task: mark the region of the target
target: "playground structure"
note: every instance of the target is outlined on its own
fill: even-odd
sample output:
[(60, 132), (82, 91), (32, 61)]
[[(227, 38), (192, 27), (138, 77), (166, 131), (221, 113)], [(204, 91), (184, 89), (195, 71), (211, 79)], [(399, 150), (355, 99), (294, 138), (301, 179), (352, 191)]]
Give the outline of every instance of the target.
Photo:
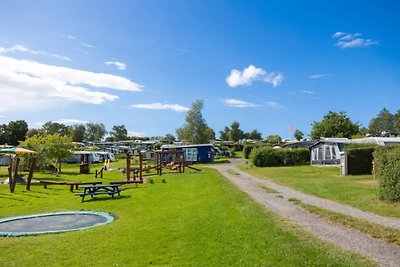
[[(10, 190), (11, 193), (14, 193), (17, 181), (19, 176), (18, 172), (21, 159), (21, 158), (17, 156), (13, 156), (10, 161), (10, 163), (8, 169), (8, 174)], [(30, 190), (34, 169), (36, 165), (36, 159), (35, 157), (31, 157), (28, 164), (29, 166), (29, 171), (26, 183), (26, 190)]]

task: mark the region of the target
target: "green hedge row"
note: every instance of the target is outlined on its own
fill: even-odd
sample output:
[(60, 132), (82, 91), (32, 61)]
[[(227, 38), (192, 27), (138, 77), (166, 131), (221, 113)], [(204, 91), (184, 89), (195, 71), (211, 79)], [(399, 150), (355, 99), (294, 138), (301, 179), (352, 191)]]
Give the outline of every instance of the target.
[(374, 153), (376, 146), (369, 146), (369, 147), (347, 148), (346, 150), (348, 154), (348, 174), (352, 175), (371, 174), (372, 170), (373, 153)]
[(251, 158), (252, 164), (258, 167), (286, 166), (305, 165), (309, 163), (310, 159), (310, 154), (308, 149), (301, 148), (295, 149), (274, 149), (270, 147), (259, 147), (261, 148), (256, 148), (252, 150), (250, 158)]
[(374, 151), (374, 156), (376, 175), (378, 178), (380, 183), (379, 186), (379, 195), (380, 199), (391, 201), (400, 201), (400, 145), (394, 146), (387, 146), (379, 147)]

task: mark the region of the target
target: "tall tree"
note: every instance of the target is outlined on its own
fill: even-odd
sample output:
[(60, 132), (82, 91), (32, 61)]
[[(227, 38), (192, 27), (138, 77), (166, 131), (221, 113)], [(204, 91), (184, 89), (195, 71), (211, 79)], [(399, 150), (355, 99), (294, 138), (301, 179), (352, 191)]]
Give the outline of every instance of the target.
[(127, 140), (128, 138), (128, 132), (125, 126), (126, 125), (114, 125), (112, 129), (109, 134), (115, 141)]
[(210, 140), (210, 135), (209, 128), (205, 120), (202, 115), (201, 111), (204, 105), (202, 100), (196, 100), (192, 105), (186, 116), (184, 125), (176, 130), (177, 135), (180, 140), (183, 141), (194, 144), (199, 144), (208, 143)]
[(176, 140), (175, 136), (171, 134), (166, 134), (163, 139), (168, 141), (173, 142)]
[(259, 132), (255, 129), (249, 133), (248, 138), (254, 140), (262, 140), (262, 133)]
[(85, 125), (82, 124), (72, 125), (71, 135), (73, 143), (74, 142), (82, 142), (84, 140), (86, 129)]
[(61, 135), (65, 135), (68, 134), (68, 127), (65, 125), (61, 123), (49, 121), (44, 124), (43, 123), (42, 129), (45, 134), (55, 134), (57, 133)]
[(86, 124), (85, 139), (88, 141), (99, 141), (103, 138), (106, 133), (106, 129), (104, 124), (102, 123), (96, 123), (90, 122)]
[(278, 135), (269, 135), (266, 139), (267, 142), (271, 144), (278, 144), (282, 142), (282, 138)]
[(226, 126), (223, 131), (218, 132), (220, 133), (220, 139), (223, 141), (229, 141), (230, 139), (230, 131), (229, 127)]
[(230, 139), (235, 142), (237, 142), (244, 137), (244, 133), (240, 128), (240, 123), (236, 121), (233, 121), (230, 128)]
[(398, 136), (400, 135), (400, 110), (398, 110), (394, 115), (394, 122), (393, 129), (394, 133)]
[(26, 135), (28, 131), (28, 127), (27, 123), (23, 120), (18, 120), (16, 121), (11, 121), (6, 125), (4, 124), (1, 131), (3, 136), (3, 142), (14, 146), (18, 145), (20, 141), (24, 141), (26, 139)]
[(297, 129), (296, 129), (294, 133), (294, 136), (297, 141), (301, 141), (299, 140), (303, 139), (304, 134), (303, 133), (303, 132)]
[(338, 113), (330, 111), (322, 118), (324, 119), (320, 122), (313, 122), (312, 127), (311, 133), (310, 135), (312, 139), (318, 139), (322, 137), (338, 137), (349, 138), (353, 135), (359, 132), (360, 125), (357, 123), (353, 123), (349, 117), (347, 117), (346, 112), (342, 111)]
[(375, 136), (381, 136), (382, 134), (389, 133), (393, 133), (394, 131), (394, 127), (395, 117), (390, 111), (385, 108), (383, 108), (375, 118), (371, 119), (370, 123), (369, 124), (369, 128), (370, 134), (374, 135)]

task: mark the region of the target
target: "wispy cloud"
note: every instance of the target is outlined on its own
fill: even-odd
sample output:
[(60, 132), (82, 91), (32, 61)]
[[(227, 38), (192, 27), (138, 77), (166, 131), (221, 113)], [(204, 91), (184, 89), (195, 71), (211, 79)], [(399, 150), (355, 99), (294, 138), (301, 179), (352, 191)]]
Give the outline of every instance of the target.
[(89, 44), (85, 42), (83, 42), (76, 37), (77, 36), (69, 35), (65, 35), (65, 37), (75, 42), (79, 43), (79, 44), (88, 48), (93, 48), (93, 45)]
[(331, 76), (331, 74), (327, 73), (325, 74), (314, 74), (309, 76), (310, 79), (319, 79), (329, 76)]
[(252, 65), (250, 65), (242, 71), (237, 70), (233, 69), (230, 74), (226, 79), (226, 81), (230, 87), (245, 86), (249, 86), (255, 81), (261, 81), (267, 83), (272, 84), (273, 87), (280, 85), (284, 78), (283, 74), (274, 72), (269, 73), (262, 68), (258, 68)]
[(29, 53), (35, 55), (41, 55), (55, 58), (60, 59), (66, 60), (67, 61), (71, 61), (71, 58), (57, 54), (40, 51), (32, 50), (22, 45), (18, 44), (8, 48), (4, 48), (0, 47), (0, 53), (14, 53), (18, 52)]
[(90, 122), (88, 121), (87, 121), (76, 119), (62, 119), (54, 121), (55, 122), (64, 124), (68, 125), (77, 124), (86, 124)]
[(255, 103), (247, 102), (242, 100), (234, 99), (227, 99), (223, 101), (227, 106), (241, 108), (253, 107), (257, 107), (259, 105), (253, 104)]
[(22, 107), (29, 107), (30, 110), (35, 109), (43, 109), (52, 107), (69, 102), (73, 102), (95, 104), (101, 104), (107, 101), (112, 101), (118, 99), (118, 95), (102, 92), (90, 87), (101, 88), (107, 88), (117, 90), (136, 92), (141, 90), (142, 86), (137, 84), (126, 78), (114, 75), (102, 73), (96, 73), (88, 71), (44, 64), (34, 61), (22, 60), (4, 56), (0, 56), (0, 84), (1, 106), (8, 111), (19, 109)]
[(161, 110), (171, 110), (177, 112), (185, 112), (189, 110), (189, 107), (186, 107), (178, 104), (174, 104), (156, 103), (150, 103), (148, 104), (134, 104), (129, 106), (131, 107), (141, 109)]
[(280, 109), (284, 108), (284, 106), (276, 102), (272, 101), (269, 101), (265, 102), (266, 105), (267, 106), (274, 109)]
[(133, 136), (142, 137), (146, 136), (144, 132), (130, 131), (128, 129), (128, 136)]
[(112, 65), (116, 66), (118, 70), (125, 70), (126, 68), (126, 64), (118, 61), (105, 61), (107, 62), (103, 62), (107, 65)]
[(353, 33), (355, 34), (342, 32), (337, 32), (332, 35), (332, 38), (336, 40), (336, 41), (335, 45), (342, 48), (350, 48), (367, 47), (379, 44), (379, 41), (370, 39), (371, 38), (362, 38), (362, 34), (360, 33)]
[(300, 91), (301, 93), (309, 95), (313, 95), (316, 93), (313, 91), (307, 90), (304, 90)]

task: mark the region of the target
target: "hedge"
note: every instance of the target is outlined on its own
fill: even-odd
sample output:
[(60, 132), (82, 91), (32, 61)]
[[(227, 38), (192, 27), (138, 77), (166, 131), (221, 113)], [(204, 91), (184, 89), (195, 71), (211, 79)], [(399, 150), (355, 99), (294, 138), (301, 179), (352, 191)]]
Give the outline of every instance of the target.
[(255, 148), (251, 153), (250, 157), (253, 165), (260, 167), (285, 166), (305, 165), (309, 163), (310, 157), (309, 150), (304, 148), (290, 149), (274, 149), (270, 147), (262, 147), (260, 148)]
[(368, 146), (364, 147), (351, 148), (351, 147), (346, 148), (348, 155), (348, 174), (352, 175), (371, 174), (372, 170), (373, 152), (374, 154), (375, 148), (378, 146)]
[(254, 147), (253, 145), (248, 145), (244, 147), (243, 152), (243, 156), (245, 159), (249, 159), (251, 151), (255, 148)]
[(375, 150), (374, 155), (376, 174), (379, 180), (379, 195), (380, 199), (385, 200), (391, 201), (398, 202), (400, 201), (400, 145), (390, 146), (380, 147)]

